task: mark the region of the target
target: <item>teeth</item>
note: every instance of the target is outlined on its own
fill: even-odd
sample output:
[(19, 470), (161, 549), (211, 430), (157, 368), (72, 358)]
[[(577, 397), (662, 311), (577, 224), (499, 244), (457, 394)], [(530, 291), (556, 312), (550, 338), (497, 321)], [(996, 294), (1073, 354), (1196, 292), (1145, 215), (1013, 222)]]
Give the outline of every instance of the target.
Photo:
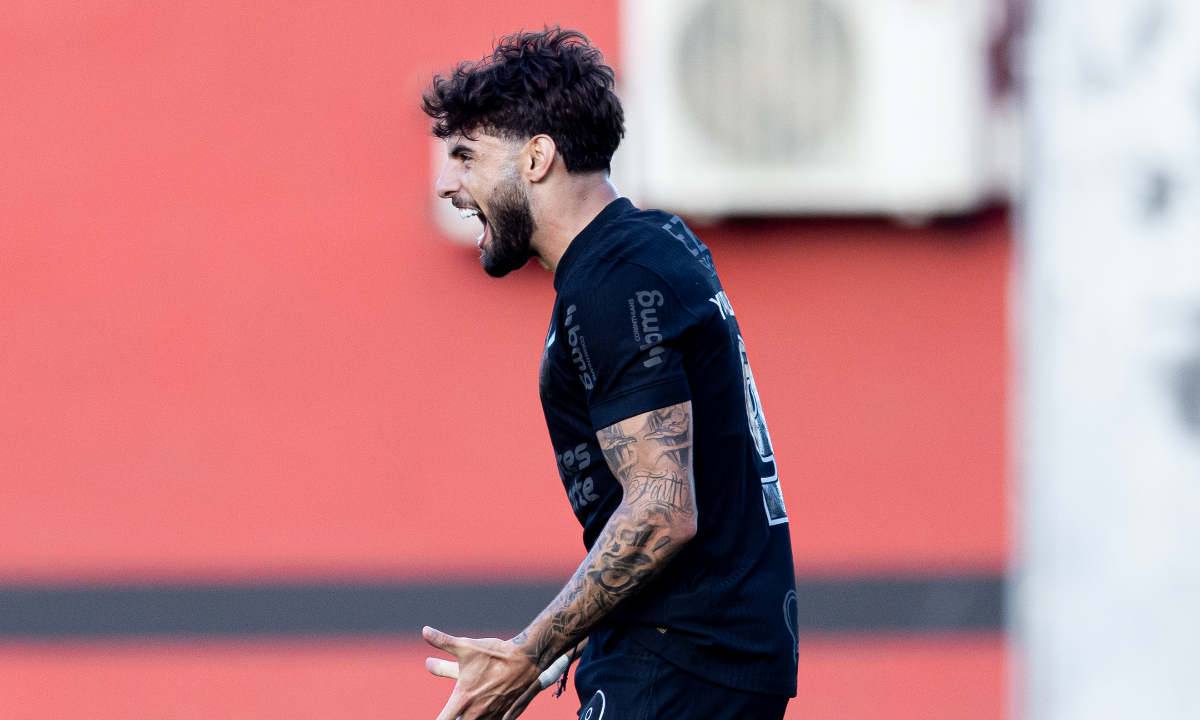
[(459, 210), (461, 218), (465, 220), (478, 215), (478, 210), (471, 209), (465, 208), (460, 208)]

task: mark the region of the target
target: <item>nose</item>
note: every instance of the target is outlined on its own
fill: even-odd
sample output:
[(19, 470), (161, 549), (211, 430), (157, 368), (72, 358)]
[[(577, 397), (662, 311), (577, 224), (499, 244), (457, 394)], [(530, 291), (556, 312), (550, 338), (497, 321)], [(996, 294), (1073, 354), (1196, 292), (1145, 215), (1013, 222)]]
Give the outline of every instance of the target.
[(439, 176), (435, 185), (435, 190), (438, 196), (442, 198), (449, 199), (455, 196), (461, 188), (461, 184), (458, 176), (458, 172), (454, 169), (454, 164), (447, 160)]

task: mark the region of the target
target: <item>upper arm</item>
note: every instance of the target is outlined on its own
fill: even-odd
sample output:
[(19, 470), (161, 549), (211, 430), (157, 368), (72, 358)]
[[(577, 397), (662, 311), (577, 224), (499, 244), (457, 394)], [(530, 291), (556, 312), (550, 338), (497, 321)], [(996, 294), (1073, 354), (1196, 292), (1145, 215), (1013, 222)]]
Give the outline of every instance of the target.
[(608, 464), (624, 491), (623, 503), (639, 513), (660, 518), (669, 525), (689, 528), (694, 535), (697, 518), (694, 483), (692, 443), (692, 403), (687, 401), (646, 412), (604, 427), (597, 432), (598, 441)]
[(575, 282), (563, 290), (560, 297), (558, 337), (568, 357), (568, 371), (577, 376), (595, 432), (655, 410), (666, 408), (692, 399), (684, 363), (685, 336), (696, 320), (688, 306), (676, 295), (671, 285), (654, 272), (618, 258), (589, 268), (586, 282)]

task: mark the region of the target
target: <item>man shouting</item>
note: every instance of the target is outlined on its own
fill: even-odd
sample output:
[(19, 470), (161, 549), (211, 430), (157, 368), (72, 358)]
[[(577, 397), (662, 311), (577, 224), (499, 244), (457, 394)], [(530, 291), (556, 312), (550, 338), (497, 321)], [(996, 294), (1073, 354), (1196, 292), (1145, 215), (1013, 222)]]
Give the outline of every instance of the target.
[(439, 720), (516, 718), (540, 688), (539, 674), (587, 641), (574, 676), (585, 720), (698, 719), (779, 720), (796, 689), (797, 649), (793, 564), (786, 516), (770, 438), (734, 309), (721, 287), (710, 251), (677, 216), (635, 208), (608, 180), (609, 163), (624, 133), (622, 107), (614, 93), (614, 74), (598, 51), (578, 32), (555, 28), (504, 37), (491, 55), (435, 78), (423, 101), (435, 135), (447, 141), (447, 161), (435, 188), (466, 215), (477, 214), (485, 229), (478, 241), (484, 271), (500, 278), (533, 258), (553, 273), (556, 294), (540, 368), (540, 395), (564, 488), (589, 554), (555, 600), (512, 640), (456, 638), (426, 627), (426, 641), (456, 656), (457, 664), (430, 659), (429, 669), (458, 679)]

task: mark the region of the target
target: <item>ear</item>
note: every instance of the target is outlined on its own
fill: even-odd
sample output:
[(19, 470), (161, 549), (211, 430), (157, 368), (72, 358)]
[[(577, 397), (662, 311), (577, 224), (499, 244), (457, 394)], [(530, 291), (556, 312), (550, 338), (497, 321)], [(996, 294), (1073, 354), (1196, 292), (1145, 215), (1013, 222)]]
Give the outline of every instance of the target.
[(530, 139), (522, 150), (520, 160), (521, 172), (530, 183), (537, 183), (543, 180), (550, 171), (557, 157), (557, 149), (553, 139), (544, 134), (539, 134)]

